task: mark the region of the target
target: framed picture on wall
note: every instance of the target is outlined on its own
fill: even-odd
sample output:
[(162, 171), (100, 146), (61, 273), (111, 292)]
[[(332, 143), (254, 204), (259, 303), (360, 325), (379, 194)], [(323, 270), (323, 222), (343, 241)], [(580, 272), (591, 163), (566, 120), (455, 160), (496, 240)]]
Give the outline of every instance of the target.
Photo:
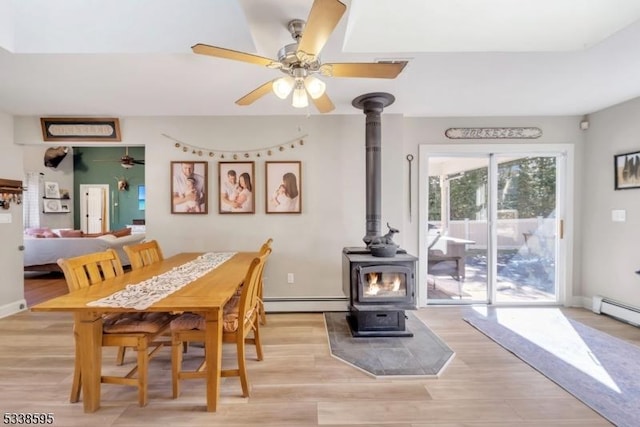
[(58, 199), (53, 200), (51, 199), (44, 199), (43, 206), (43, 212), (46, 213), (50, 213), (69, 212), (68, 207), (67, 210), (63, 211), (61, 201)]
[(60, 197), (60, 193), (59, 186), (57, 182), (49, 182), (45, 181), (44, 186), (44, 197), (46, 198), (55, 199), (59, 199)]
[(614, 155), (615, 186), (615, 190), (629, 189), (636, 188), (640, 188), (640, 151), (616, 155)]
[(270, 214), (275, 213), (301, 213), (302, 201), (302, 188), (301, 165), (301, 161), (267, 161), (265, 170), (266, 176), (266, 213)]
[(208, 192), (207, 188), (208, 176), (208, 163), (203, 161), (171, 161), (171, 214), (208, 214)]
[(218, 169), (219, 195), (219, 213), (224, 214), (251, 213), (255, 213), (255, 195), (254, 162), (218, 162)]

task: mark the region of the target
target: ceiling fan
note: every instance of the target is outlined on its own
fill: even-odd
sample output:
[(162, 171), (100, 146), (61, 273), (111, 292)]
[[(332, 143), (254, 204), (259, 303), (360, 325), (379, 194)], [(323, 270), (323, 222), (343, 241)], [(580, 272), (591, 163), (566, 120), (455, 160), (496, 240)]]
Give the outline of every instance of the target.
[(307, 21), (296, 19), (288, 22), (288, 29), (295, 42), (284, 46), (279, 50), (277, 60), (247, 53), (199, 43), (191, 47), (194, 53), (256, 64), (279, 70), (287, 75), (265, 83), (236, 101), (236, 104), (244, 106), (249, 105), (272, 91), (281, 99), (286, 99), (292, 91), (292, 106), (298, 108), (307, 107), (309, 96), (320, 113), (331, 112), (335, 107), (325, 92), (326, 84), (313, 75), (318, 74), (329, 77), (396, 78), (406, 65), (408, 61), (363, 63), (321, 63), (319, 54), (346, 10), (346, 5), (337, 0), (314, 0)]
[(144, 159), (142, 160), (137, 160), (130, 156), (129, 155), (128, 151), (128, 147), (125, 147), (125, 154), (118, 160), (108, 160), (96, 159), (93, 161), (97, 161), (116, 162), (116, 161), (120, 162), (121, 166), (126, 169), (132, 168), (135, 164), (142, 165), (146, 164), (145, 163)]

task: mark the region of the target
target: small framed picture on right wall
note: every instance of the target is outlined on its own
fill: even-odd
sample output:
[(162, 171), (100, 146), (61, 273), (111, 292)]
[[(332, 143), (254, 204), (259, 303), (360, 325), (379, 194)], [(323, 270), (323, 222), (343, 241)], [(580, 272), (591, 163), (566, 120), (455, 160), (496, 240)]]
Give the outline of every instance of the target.
[(629, 189), (636, 188), (640, 188), (640, 151), (616, 155), (614, 157), (615, 183), (615, 190)]
[(301, 161), (268, 161), (265, 163), (266, 179), (266, 214), (279, 213), (291, 213), (298, 214), (302, 212), (302, 188), (301, 165)]

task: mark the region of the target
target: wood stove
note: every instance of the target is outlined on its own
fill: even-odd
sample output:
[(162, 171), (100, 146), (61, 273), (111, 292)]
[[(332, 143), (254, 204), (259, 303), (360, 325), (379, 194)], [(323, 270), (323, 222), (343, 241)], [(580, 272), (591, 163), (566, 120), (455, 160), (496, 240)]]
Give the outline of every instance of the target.
[(417, 258), (402, 251), (393, 257), (385, 258), (371, 256), (367, 248), (343, 248), (343, 290), (349, 297), (349, 313), (347, 317), (353, 336), (358, 337), (369, 337), (410, 336), (414, 335), (405, 328), (405, 309), (416, 309), (415, 286), (415, 267)]
[[(395, 99), (391, 94), (378, 92), (359, 96), (352, 101), (353, 106), (363, 110), (366, 116), (366, 136), (365, 140), (366, 162), (366, 233), (363, 240), (367, 247), (361, 248), (343, 248), (343, 290), (349, 297), (349, 312), (347, 319), (354, 337), (400, 336), (414, 336), (405, 327), (405, 309), (416, 309), (415, 286), (416, 257), (408, 254), (392, 242), (387, 241), (380, 233), (381, 213), (381, 113), (385, 107), (393, 103)], [(384, 246), (392, 246), (394, 256), (373, 256), (370, 248), (382, 241), (386, 242)]]

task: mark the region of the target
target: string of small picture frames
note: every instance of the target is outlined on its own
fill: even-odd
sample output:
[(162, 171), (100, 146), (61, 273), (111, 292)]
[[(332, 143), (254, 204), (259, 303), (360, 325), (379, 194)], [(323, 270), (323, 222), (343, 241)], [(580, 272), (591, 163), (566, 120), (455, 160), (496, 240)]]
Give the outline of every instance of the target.
[(247, 159), (253, 157), (271, 156), (277, 153), (304, 145), (304, 139), (309, 134), (305, 134), (279, 144), (250, 150), (226, 150), (210, 149), (196, 146), (192, 144), (188, 144), (169, 135), (162, 133), (161, 135), (166, 138), (174, 141), (174, 147), (184, 152), (191, 152), (191, 154), (199, 156), (217, 157), (221, 159), (231, 159), (235, 160), (242, 159)]

